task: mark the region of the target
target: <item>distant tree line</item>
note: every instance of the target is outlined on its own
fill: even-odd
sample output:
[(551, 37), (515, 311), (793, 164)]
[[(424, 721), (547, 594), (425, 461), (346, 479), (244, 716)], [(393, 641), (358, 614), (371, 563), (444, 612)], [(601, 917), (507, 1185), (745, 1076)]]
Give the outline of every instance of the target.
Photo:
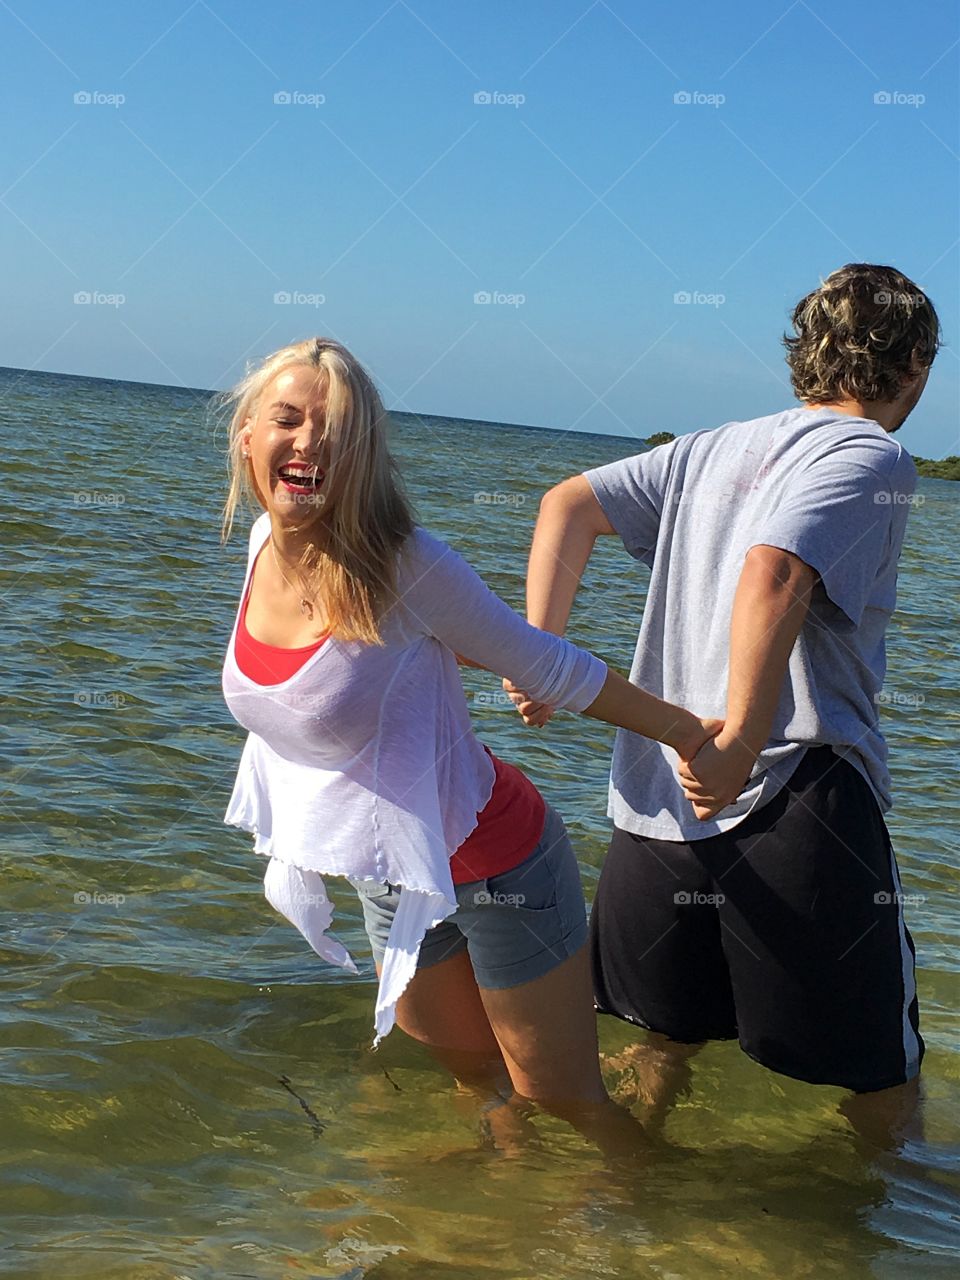
[(960, 457), (952, 455), (940, 460), (930, 460), (914, 455), (913, 459), (916, 465), (918, 473), (922, 476), (952, 480), (960, 480)]
[(646, 442), (649, 446), (654, 447), (658, 445), (669, 443), (675, 439), (674, 434), (667, 432), (658, 432), (647, 438)]

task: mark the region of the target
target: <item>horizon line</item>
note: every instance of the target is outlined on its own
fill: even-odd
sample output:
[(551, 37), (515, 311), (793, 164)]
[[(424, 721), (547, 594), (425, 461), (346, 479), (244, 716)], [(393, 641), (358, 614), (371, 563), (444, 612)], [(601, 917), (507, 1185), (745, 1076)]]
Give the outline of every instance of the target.
[[(646, 437), (594, 431), (580, 431), (572, 428), (552, 427), (530, 423), (505, 422), (467, 417), (446, 413), (432, 414), (415, 411), (387, 408), (388, 415), (454, 421), (485, 426), (512, 429), (547, 431), (627, 441), (646, 444)], [(184, 384), (159, 383), (132, 379), (70, 373), (61, 371), (0, 365), (0, 372), (12, 372), (132, 385), (191, 392), (210, 397), (223, 393), (216, 389), (188, 386)]]

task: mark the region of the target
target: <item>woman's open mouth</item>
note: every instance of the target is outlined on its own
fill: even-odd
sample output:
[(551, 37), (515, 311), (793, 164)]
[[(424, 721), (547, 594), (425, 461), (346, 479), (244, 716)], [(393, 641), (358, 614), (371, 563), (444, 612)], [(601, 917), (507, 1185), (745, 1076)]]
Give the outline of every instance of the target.
[(291, 492), (300, 495), (315, 494), (322, 484), (325, 474), (319, 467), (312, 467), (308, 469), (280, 467), (277, 472), (278, 478), (285, 488)]

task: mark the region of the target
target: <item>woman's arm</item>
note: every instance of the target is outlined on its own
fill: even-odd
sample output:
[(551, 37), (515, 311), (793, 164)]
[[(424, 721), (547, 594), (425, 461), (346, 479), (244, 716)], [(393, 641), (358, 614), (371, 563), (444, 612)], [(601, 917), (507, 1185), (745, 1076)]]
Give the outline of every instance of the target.
[(665, 702), (636, 687), (596, 657), (559, 637), (529, 624), (493, 593), (460, 555), (422, 530), (417, 530), (400, 590), (403, 603), (420, 629), (440, 640), (454, 652), (522, 687), (538, 700), (565, 707), (668, 743), (686, 760), (720, 727), (718, 722), (708, 725), (689, 712)]
[(618, 672), (608, 668), (607, 678), (599, 695), (583, 714), (621, 727), (666, 744), (675, 750), (685, 766), (723, 727), (723, 720), (703, 719), (634, 685)]
[(606, 676), (605, 663), (561, 638), (547, 634), (528, 624), (489, 588), (467, 562), (449, 546), (418, 528), (408, 541), (397, 592), (414, 628), (439, 640), (462, 659), (500, 675), (508, 675), (552, 699), (558, 705), (581, 711), (597, 697)]

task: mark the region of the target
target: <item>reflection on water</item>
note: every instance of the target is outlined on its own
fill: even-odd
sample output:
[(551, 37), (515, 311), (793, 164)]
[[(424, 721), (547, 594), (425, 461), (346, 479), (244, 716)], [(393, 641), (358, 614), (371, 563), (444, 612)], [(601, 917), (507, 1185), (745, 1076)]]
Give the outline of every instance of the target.
[[(0, 415), (62, 430), (67, 481), (28, 474), (29, 446), (4, 452), (3, 664), (10, 712), (4, 731), (4, 880), (8, 904), (0, 973), (3, 1266), (9, 1275), (150, 1280), (173, 1277), (491, 1277), (909, 1276), (955, 1272), (960, 1234), (956, 798), (943, 780), (957, 776), (958, 654), (957, 484), (923, 481), (904, 557), (885, 714), (898, 801), (892, 820), (919, 958), (923, 1029), (928, 1046), (921, 1109), (898, 1150), (881, 1150), (860, 1140), (842, 1110), (843, 1095), (766, 1073), (725, 1042), (691, 1056), (665, 1115), (654, 1104), (665, 1066), (628, 1026), (600, 1019), (607, 1084), (647, 1122), (648, 1139), (633, 1160), (606, 1161), (562, 1121), (536, 1114), (529, 1142), (498, 1149), (496, 1126), (399, 1032), (370, 1052), (373, 979), (356, 903), (340, 892), (338, 930), (364, 966), (359, 980), (325, 968), (266, 904), (248, 838), (221, 823), (243, 735), (221, 705), (218, 674), (240, 587), (245, 537), (217, 546), (218, 440), (211, 442), (198, 392), (0, 371)], [(522, 601), (524, 562), (539, 493), (563, 476), (632, 451), (631, 442), (404, 418), (397, 420), (397, 446), (425, 523), (458, 546), (514, 605)], [(604, 791), (611, 730), (565, 715), (536, 735), (491, 697), (493, 678), (471, 671), (465, 678), (478, 730), (495, 751), (524, 766), (568, 820), (590, 889), (605, 850)], [(570, 631), (623, 668), (628, 667), (644, 582), (613, 545), (600, 547)]]

